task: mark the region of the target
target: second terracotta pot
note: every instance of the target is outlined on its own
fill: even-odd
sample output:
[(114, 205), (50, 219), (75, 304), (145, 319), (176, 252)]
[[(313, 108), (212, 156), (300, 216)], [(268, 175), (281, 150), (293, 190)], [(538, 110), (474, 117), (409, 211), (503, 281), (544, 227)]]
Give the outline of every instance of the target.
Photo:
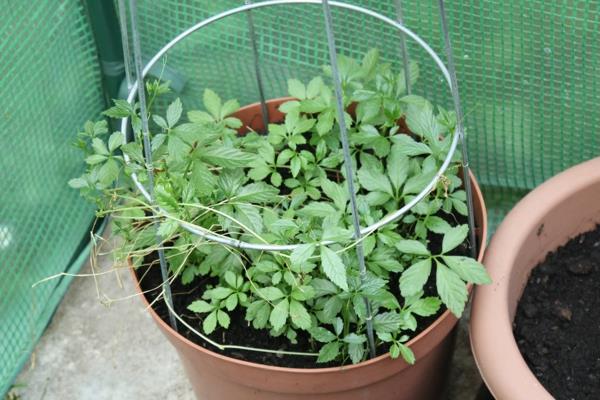
[(600, 221), (600, 157), (574, 167), (552, 178), (528, 194), (506, 217), (494, 235), (485, 257), (484, 262), (493, 281), (493, 285), (476, 287), (471, 316), (471, 345), (477, 365), (487, 386), (497, 400), (549, 400), (554, 398), (541, 384), (527, 365), (520, 352), (514, 337), (512, 324), (518, 303), (533, 268), (546, 258), (547, 254), (567, 243), (570, 239), (595, 227)]
[[(154, 320), (177, 351), (198, 398), (202, 400), (282, 400), (331, 400), (335, 399), (354, 400), (364, 399), (389, 400), (437, 400), (442, 395), (453, 346), (453, 330), (458, 320), (447, 310), (423, 332), (407, 343), (416, 355), (417, 362), (412, 367), (400, 359), (392, 360), (387, 354), (358, 364), (332, 368), (299, 369), (268, 366), (227, 357), (195, 344), (177, 333), (154, 312), (145, 297), (141, 296)], [(481, 192), (475, 178), (471, 177), (478, 232), (480, 262), (485, 249), (487, 232), (487, 216)], [(259, 103), (241, 108), (235, 115), (254, 130), (259, 131), (264, 130)], [(284, 117), (276, 108), (288, 98), (268, 101), (270, 121), (279, 121)]]

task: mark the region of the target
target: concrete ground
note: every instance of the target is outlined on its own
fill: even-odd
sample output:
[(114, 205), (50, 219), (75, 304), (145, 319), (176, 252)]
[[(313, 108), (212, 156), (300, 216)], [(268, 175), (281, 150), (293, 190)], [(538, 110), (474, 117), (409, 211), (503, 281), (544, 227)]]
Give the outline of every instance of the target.
[[(144, 311), (140, 300), (130, 296), (134, 291), (127, 270), (106, 273), (112, 267), (112, 260), (105, 256), (100, 258), (95, 270), (106, 274), (96, 277), (81, 277), (75, 279), (30, 360), (16, 381), (19, 387), (13, 390), (14, 399), (31, 400), (134, 400), (142, 399), (193, 400), (194, 396), (174, 350), (154, 325), (148, 313)], [(469, 351), (466, 327), (462, 322), (457, 338), (457, 349), (453, 362), (449, 400), (473, 400), (481, 383)], [(82, 270), (82, 274), (92, 273), (89, 262)], [(107, 299), (122, 299), (107, 305)]]

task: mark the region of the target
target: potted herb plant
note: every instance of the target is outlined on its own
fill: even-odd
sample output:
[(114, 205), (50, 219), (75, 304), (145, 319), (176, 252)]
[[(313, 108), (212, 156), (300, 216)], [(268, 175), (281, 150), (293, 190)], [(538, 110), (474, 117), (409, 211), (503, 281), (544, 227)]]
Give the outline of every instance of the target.
[(600, 159), (596, 158), (566, 170), (539, 186), (520, 201), (506, 217), (495, 234), (484, 261), (494, 282), (493, 286), (477, 288), (474, 298), (471, 317), (471, 344), (478, 367), (487, 386), (496, 399), (587, 399), (598, 398), (598, 367), (599, 353), (597, 344), (599, 312), (597, 290), (600, 277), (598, 245), (600, 241), (597, 225), (600, 221)]
[[(326, 72), (305, 84), (293, 78), (287, 83), (290, 97), (268, 101), (270, 123), (265, 132), (259, 103), (240, 108), (236, 100), (223, 101), (208, 88), (203, 95), (204, 110), (183, 111), (179, 99), (169, 105), (164, 116), (152, 113), (152, 148), (155, 198), (162, 211), (158, 213), (130, 182), (133, 175), (147, 183), (137, 108), (121, 100), (104, 113), (111, 118), (131, 117), (135, 140), (125, 144), (120, 131), (108, 136), (105, 123), (88, 123), (79, 140), (89, 166), (85, 174), (70, 183), (99, 205), (99, 215), (112, 215), (114, 232), (125, 239), (118, 256), (134, 265), (134, 278), (153, 318), (177, 350), (199, 398), (206, 399), (332, 399), (336, 398), (433, 399), (440, 395), (452, 346), (451, 333), (466, 304), (470, 283), (489, 283), (489, 277), (480, 263), (468, 256), (466, 193), (462, 188), (458, 156), (429, 194), (400, 219), (362, 238), (368, 274), (359, 278), (356, 252), (353, 238), (334, 97)], [(455, 124), (454, 115), (416, 95), (405, 96), (405, 76), (379, 60), (378, 50), (371, 50), (360, 61), (338, 56), (356, 183), (361, 224), (367, 226), (405, 205), (431, 181), (448, 153)], [(204, 233), (252, 243), (301, 244), (290, 252), (269, 252), (231, 247), (192, 234), (181, 227), (182, 221)], [(179, 318), (179, 332), (168, 326), (168, 304), (162, 300), (156, 250), (163, 246), (170, 269), (174, 312)], [(486, 212), (478, 186), (472, 177), (480, 258), (485, 247)], [(368, 314), (365, 299), (372, 306), (377, 355), (369, 359), (366, 332)], [(169, 89), (156, 81), (146, 85), (150, 101)], [(413, 81), (419, 71), (413, 66)], [(123, 163), (123, 153), (131, 162)]]

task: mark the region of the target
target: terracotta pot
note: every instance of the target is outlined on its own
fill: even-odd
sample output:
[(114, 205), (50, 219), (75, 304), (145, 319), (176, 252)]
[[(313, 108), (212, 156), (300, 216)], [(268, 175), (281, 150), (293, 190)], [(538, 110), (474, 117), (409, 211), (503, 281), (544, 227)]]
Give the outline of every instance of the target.
[[(424, 331), (408, 343), (417, 358), (416, 365), (410, 366), (402, 360), (392, 360), (387, 354), (358, 364), (332, 368), (299, 369), (268, 366), (227, 357), (193, 343), (177, 333), (154, 312), (145, 297), (141, 297), (156, 323), (178, 352), (197, 397), (202, 400), (257, 399), (266, 400), (293, 399), (314, 400), (337, 399), (418, 400), (439, 399), (443, 391), (447, 369), (451, 356), (453, 341), (452, 331), (458, 321), (448, 310)], [(487, 231), (487, 216), (482, 195), (475, 179), (471, 177), (473, 186), (479, 241), (479, 259), (481, 260), (485, 247)], [(257, 132), (263, 129), (260, 107), (258, 103), (241, 108), (235, 115)], [(268, 101), (271, 121), (281, 120), (284, 116), (276, 108), (287, 98)], [(136, 279), (136, 288), (140, 290)]]
[(475, 359), (485, 383), (497, 400), (536, 400), (553, 399), (529, 369), (519, 350), (513, 334), (512, 324), (518, 303), (533, 268), (546, 258), (548, 253), (567, 243), (570, 239), (595, 227), (600, 221), (600, 157), (572, 168), (552, 178), (528, 194), (506, 217), (494, 235), (484, 261), (493, 281), (492, 285), (476, 287), (471, 314), (471, 344)]

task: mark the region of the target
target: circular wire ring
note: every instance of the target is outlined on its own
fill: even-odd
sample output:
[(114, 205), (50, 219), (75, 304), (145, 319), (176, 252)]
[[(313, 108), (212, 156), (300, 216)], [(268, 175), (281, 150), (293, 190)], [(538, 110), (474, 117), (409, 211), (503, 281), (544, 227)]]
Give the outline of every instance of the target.
[[(174, 46), (192, 33), (226, 17), (254, 9), (280, 5), (299, 4), (321, 4), (322, 0), (271, 0), (258, 3), (252, 3), (228, 10), (199, 22), (178, 35), (157, 52), (144, 68), (141, 80), (146, 76), (151, 68)], [(402, 24), (392, 19), (366, 8), (337, 1), (330, 1), (330, 5), (337, 8), (349, 10), (373, 17), (397, 29), (414, 40), (433, 60), (444, 76), (451, 91), (453, 90), (449, 72), (444, 64), (435, 51), (421, 38)], [(450, 164), (458, 144), (460, 133), (455, 130), (449, 151), (440, 168), (427, 186), (409, 202), (399, 209), (383, 218), (377, 222), (361, 229), (361, 234), (366, 235), (399, 218), (430, 193)], [(301, 244), (288, 244), (284, 245), (251, 243), (216, 234), (204, 228), (181, 220), (178, 225), (192, 233), (212, 241), (237, 248), (267, 251), (292, 251)], [(139, 180), (136, 173), (130, 174), (136, 186), (147, 200), (151, 202), (151, 196)], [(137, 88), (140, 78), (138, 78), (128, 93), (127, 101), (132, 105), (137, 97)], [(127, 130), (129, 122), (129, 117), (122, 119), (121, 128), (125, 143), (127, 143)], [(164, 209), (159, 208), (161, 214), (168, 217), (168, 213)], [(318, 243), (325, 245), (335, 243), (332, 241), (325, 241)], [(125, 153), (124, 157), (126, 164), (131, 161)]]

